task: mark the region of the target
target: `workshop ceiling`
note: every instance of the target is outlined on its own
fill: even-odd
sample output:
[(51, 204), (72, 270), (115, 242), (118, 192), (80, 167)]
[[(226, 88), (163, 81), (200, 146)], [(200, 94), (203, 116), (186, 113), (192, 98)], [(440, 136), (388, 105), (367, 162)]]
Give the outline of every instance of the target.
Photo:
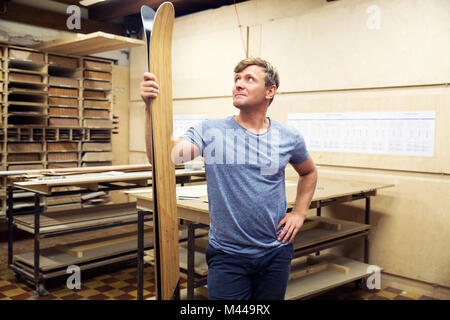
[[(0, 13), (0, 19), (19, 22), (21, 23), (60, 30), (77, 32), (78, 33), (89, 33), (100, 31), (120, 35), (128, 35), (135, 32), (140, 20), (139, 15), (141, 6), (145, 4), (156, 10), (159, 5), (165, 1), (158, 0), (106, 0), (87, 6), (81, 5), (79, 0), (46, 0), (34, 1), (12, 0), (0, 0), (0, 3), (4, 9)], [(247, 0), (172, 0), (177, 17), (193, 13), (204, 10), (217, 8), (226, 5), (242, 2)], [(81, 18), (81, 29), (68, 30), (66, 22), (69, 15), (65, 12), (61, 12), (61, 5), (76, 5), (88, 11), (88, 18)], [(53, 10), (52, 3), (55, 7), (59, 7), (59, 10)]]

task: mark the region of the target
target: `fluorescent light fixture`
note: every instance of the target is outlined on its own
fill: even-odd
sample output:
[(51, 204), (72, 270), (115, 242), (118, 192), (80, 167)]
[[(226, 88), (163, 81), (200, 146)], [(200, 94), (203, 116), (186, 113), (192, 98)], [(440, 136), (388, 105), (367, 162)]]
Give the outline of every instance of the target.
[(86, 6), (90, 6), (104, 1), (106, 0), (82, 0), (78, 2), (81, 4), (79, 5)]

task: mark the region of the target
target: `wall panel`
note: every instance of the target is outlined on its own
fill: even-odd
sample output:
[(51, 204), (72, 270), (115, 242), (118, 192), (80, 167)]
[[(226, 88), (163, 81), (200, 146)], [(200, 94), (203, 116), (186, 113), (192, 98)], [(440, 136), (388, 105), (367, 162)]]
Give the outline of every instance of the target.
[(450, 173), (450, 151), (446, 142), (450, 133), (450, 128), (447, 123), (450, 118), (450, 89), (446, 87), (427, 87), (423, 88), (384, 89), (374, 90), (363, 90), (328, 92), (278, 94), (269, 108), (268, 115), (281, 122), (287, 123), (287, 117), (289, 113), (328, 112), (368, 112), (391, 111), (419, 111), (432, 110), (436, 111), (434, 157), (407, 156), (375, 154), (324, 152), (315, 151), (311, 153), (317, 163), (331, 165), (414, 171), (425, 172)]
[[(280, 91), (287, 92), (339, 89), (382, 87), (448, 83), (450, 79), (450, 61), (449, 22), (450, 2), (443, 0), (427, 1), (417, 1), (401, 0), (395, 1), (380, 0), (376, 1), (347, 1), (335, 6), (327, 6), (304, 15), (262, 22), (261, 54), (275, 64), (282, 74)], [(366, 12), (370, 5), (378, 7), (380, 18), (379, 29), (370, 29), (367, 24), (370, 15)]]

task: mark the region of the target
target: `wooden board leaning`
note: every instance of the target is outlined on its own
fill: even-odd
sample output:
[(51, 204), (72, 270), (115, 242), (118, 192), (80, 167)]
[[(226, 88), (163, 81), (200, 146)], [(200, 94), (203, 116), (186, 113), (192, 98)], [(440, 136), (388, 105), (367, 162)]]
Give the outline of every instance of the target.
[[(176, 189), (175, 180), (169, 177), (175, 177), (175, 166), (171, 158), (171, 138), (173, 130), (172, 93), (172, 75), (171, 64), (172, 36), (174, 21), (174, 6), (169, 2), (164, 2), (158, 9), (153, 21), (151, 13), (144, 6), (141, 10), (147, 43), (149, 59), (149, 70), (156, 76), (160, 90), (159, 96), (152, 101), (150, 118), (152, 123), (153, 157), (152, 176), (154, 207), (153, 211), (154, 217), (154, 244), (156, 251), (157, 265), (155, 269), (155, 274), (157, 293), (157, 299), (171, 299), (175, 297), (179, 288), (180, 275), (179, 270), (178, 241), (178, 220), (176, 200)], [(151, 18), (146, 20), (145, 9)]]

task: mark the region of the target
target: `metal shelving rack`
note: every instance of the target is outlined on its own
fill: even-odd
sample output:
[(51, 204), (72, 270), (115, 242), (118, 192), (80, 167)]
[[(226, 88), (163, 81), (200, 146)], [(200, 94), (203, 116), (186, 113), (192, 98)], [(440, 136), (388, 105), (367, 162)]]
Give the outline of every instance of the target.
[[(44, 213), (43, 200), (47, 195), (58, 196), (64, 196), (92, 192), (88, 189), (68, 191), (45, 192), (29, 190), (34, 203), (33, 207), (25, 212), (14, 212), (13, 207), (15, 186), (9, 186), (7, 199), (8, 207), (7, 211), (8, 229), (8, 265), (14, 272), (15, 279), (18, 280), (22, 277), (33, 282), (36, 288), (35, 296), (46, 295), (45, 280), (66, 274), (67, 267), (74, 264), (79, 266), (81, 270), (89, 269), (120, 262), (136, 259), (136, 240), (127, 242), (127, 246), (109, 247), (109, 250), (93, 256), (77, 257), (55, 248), (40, 249), (42, 239), (62, 236), (75, 233), (80, 233), (133, 224), (137, 223), (137, 211), (135, 203), (124, 203), (52, 212), (51, 217), (63, 215), (69, 217), (73, 216), (75, 223), (67, 223), (63, 222), (47, 225), (44, 219), (48, 219)], [(97, 181), (97, 190), (104, 191), (122, 190), (143, 187), (142, 173), (136, 178), (128, 179), (122, 175), (113, 178), (109, 177), (107, 182)], [(13, 235), (15, 227), (34, 235), (34, 246), (33, 251), (26, 253), (14, 254), (14, 242)], [(150, 248), (152, 244), (149, 240), (142, 245), (146, 248)], [(71, 186), (70, 181), (66, 185)], [(145, 220), (151, 221), (151, 217)], [(80, 219), (80, 215), (85, 217)]]

